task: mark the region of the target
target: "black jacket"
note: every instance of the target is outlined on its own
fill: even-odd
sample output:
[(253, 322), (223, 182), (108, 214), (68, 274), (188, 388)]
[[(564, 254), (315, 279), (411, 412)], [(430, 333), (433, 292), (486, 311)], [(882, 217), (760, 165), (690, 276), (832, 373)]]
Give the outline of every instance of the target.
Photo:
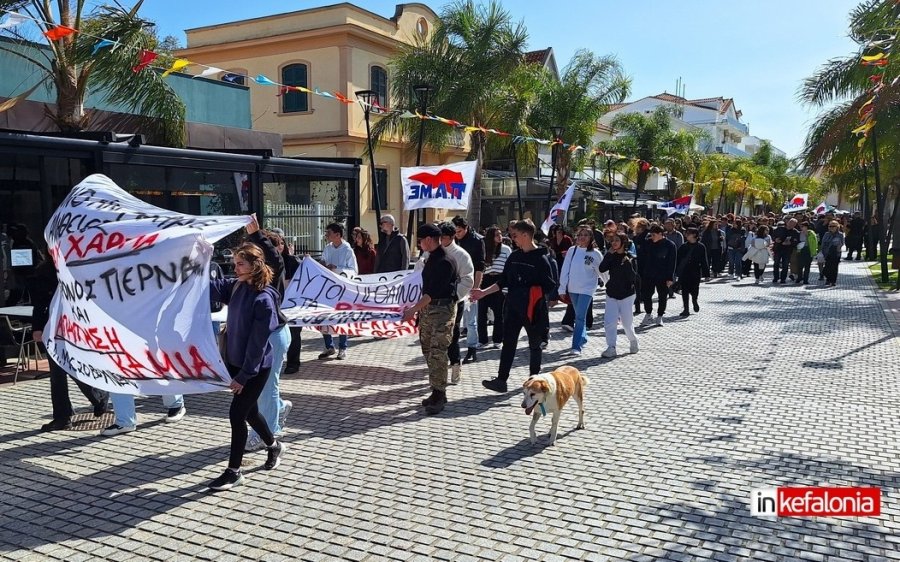
[(508, 290), (504, 305), (506, 310), (520, 316), (526, 316), (527, 311), (530, 300), (532, 287), (540, 287), (544, 296), (537, 305), (534, 312), (534, 324), (544, 324), (549, 325), (549, 310), (547, 304), (548, 300), (558, 301), (558, 275), (555, 264), (548, 254), (547, 248), (539, 246), (527, 253), (517, 249), (511, 253), (497, 281), (497, 285)]
[(600, 273), (609, 271), (609, 279), (605, 285), (606, 291), (606, 295), (610, 298), (620, 300), (636, 294), (637, 286), (637, 275), (635, 259), (626, 253), (621, 254), (607, 251), (599, 267)]
[(789, 229), (785, 226), (783, 226), (775, 229), (775, 230), (772, 236), (773, 242), (773, 253), (786, 253), (790, 254), (799, 243), (800, 239), (800, 232), (796, 229)]
[(676, 248), (674, 243), (663, 237), (659, 242), (651, 242), (648, 237), (648, 241), (644, 246), (643, 254), (639, 252), (639, 263), (642, 279), (652, 282), (663, 281), (674, 281), (674, 276), (676, 265)]
[(677, 254), (677, 265), (676, 270), (679, 281), (691, 281), (698, 282), (702, 278), (710, 276), (710, 267), (705, 246), (700, 241), (693, 244), (686, 243), (679, 248)]
[(472, 259), (474, 270), (475, 272), (484, 271), (485, 267), (485, 253), (483, 237), (474, 232), (470, 227), (467, 233), (462, 239), (456, 240), (457, 244), (465, 250), (469, 254)]
[(376, 251), (375, 273), (382, 273), (409, 269), (409, 248), (407, 239), (395, 228), (393, 232), (379, 245)]

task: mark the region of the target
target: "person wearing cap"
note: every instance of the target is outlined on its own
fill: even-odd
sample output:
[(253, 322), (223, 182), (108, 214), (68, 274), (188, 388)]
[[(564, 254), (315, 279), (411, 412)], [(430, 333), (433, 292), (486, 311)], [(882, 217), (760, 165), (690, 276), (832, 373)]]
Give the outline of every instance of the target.
[(666, 311), (668, 296), (668, 288), (673, 284), (674, 280), (677, 258), (677, 251), (674, 244), (665, 237), (665, 232), (662, 226), (657, 223), (653, 223), (649, 226), (647, 241), (643, 246), (643, 251), (638, 260), (638, 264), (641, 268), (641, 296), (646, 314), (642, 321), (640, 326), (649, 326), (654, 320), (652, 312), (653, 306), (652, 300), (654, 291), (658, 294), (657, 312), (655, 322), (657, 326), (663, 326), (663, 317)]
[(448, 348), (451, 342), (455, 316), (454, 312), (457, 300), (456, 285), (457, 272), (441, 244), (441, 230), (433, 224), (426, 224), (419, 227), (417, 234), (420, 248), (429, 254), (422, 270), (422, 296), (416, 304), (403, 312), (403, 321), (409, 321), (418, 313), (419, 338), (423, 355), (426, 361), (432, 392), (430, 396), (422, 401), (427, 415), (435, 415), (443, 410), (447, 401), (446, 393), (448, 373)]
[(389, 214), (381, 215), (379, 228), (384, 235), (383, 241), (379, 242), (376, 252), (375, 273), (383, 273), (397, 271), (406, 271), (409, 267), (409, 248), (407, 239), (401, 234), (395, 224), (395, 218)]

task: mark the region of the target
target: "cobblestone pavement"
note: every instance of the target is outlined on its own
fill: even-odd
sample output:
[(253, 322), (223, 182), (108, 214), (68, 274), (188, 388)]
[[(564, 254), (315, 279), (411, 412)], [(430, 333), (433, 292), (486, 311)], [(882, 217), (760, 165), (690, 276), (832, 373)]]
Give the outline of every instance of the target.
[[(282, 379), (283, 395), (294, 402), (288, 425), (286, 462), (274, 472), (248, 470), (246, 484), (227, 493), (207, 494), (204, 486), (223, 469), (227, 454), (229, 396), (223, 393), (187, 397), (188, 416), (176, 426), (162, 423), (163, 409), (157, 398), (139, 401), (139, 431), (109, 439), (97, 436), (98, 422), (87, 421), (75, 431), (41, 434), (35, 431), (51, 412), (46, 379), (0, 387), (0, 558), (11, 560), (354, 560), (871, 560), (900, 558), (900, 384), (900, 348), (862, 264), (843, 263), (838, 288), (778, 286), (716, 280), (701, 286), (701, 313), (642, 331), (640, 353), (602, 361), (602, 298), (597, 299), (598, 320), (586, 353), (571, 364), (588, 371), (587, 430), (575, 432), (576, 408), (563, 411), (558, 446), (530, 445), (519, 394), (494, 395), (479, 384), (496, 372), (499, 350), (480, 351), (478, 362), (464, 368), (463, 384), (449, 389), (450, 404), (441, 415), (426, 419), (417, 403), (428, 392), (418, 345), (411, 339), (384, 341), (354, 338), (346, 361), (316, 361), (320, 339), (305, 338), (302, 372)], [(869, 519), (762, 519), (749, 516), (749, 491), (760, 486), (823, 485), (876, 485), (883, 489), (882, 516)], [(544, 361), (547, 367), (563, 364), (564, 334), (557, 326)], [(527, 355), (519, 353), (511, 382), (519, 385), (527, 369)], [(261, 466), (265, 453), (253, 453), (244, 463)], [(670, 316), (680, 311), (680, 301), (670, 301)], [(82, 396), (72, 398), (87, 413)], [(553, 312), (556, 326), (563, 310)]]

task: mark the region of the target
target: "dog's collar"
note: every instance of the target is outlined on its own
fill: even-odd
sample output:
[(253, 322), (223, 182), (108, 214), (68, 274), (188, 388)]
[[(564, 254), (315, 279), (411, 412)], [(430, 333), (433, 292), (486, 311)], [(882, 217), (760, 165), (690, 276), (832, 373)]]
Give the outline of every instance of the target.
[(542, 416), (546, 416), (546, 411), (543, 402), (542, 402), (539, 404), (542, 415)]

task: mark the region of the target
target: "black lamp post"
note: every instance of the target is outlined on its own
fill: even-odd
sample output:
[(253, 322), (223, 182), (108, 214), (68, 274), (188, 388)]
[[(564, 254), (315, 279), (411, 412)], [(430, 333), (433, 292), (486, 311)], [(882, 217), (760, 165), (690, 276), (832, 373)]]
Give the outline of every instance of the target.
[(510, 144), (510, 148), (512, 156), (512, 163), (516, 188), (517, 201), (520, 220), (524, 218), (524, 210), (519, 180), (517, 154), (517, 145), (514, 139)]
[(370, 115), (373, 104), (377, 102), (378, 98), (377, 92), (370, 90), (362, 90), (355, 93), (364, 111), (367, 139), (367, 144), (370, 158), (371, 182), (374, 193), (376, 220), (379, 241), (380, 243), (383, 236), (381, 229), (381, 203), (374, 158), (374, 151), (372, 141), (370, 126)]
[(550, 211), (552, 194), (555, 192), (555, 175), (557, 163), (557, 150), (560, 145), (559, 141), (564, 131), (564, 128), (559, 126), (554, 126), (550, 128), (553, 139), (552, 140), (553, 144), (551, 146), (551, 173), (547, 199), (548, 209), (548, 215)]
[(729, 172), (728, 170), (724, 170), (722, 174), (723, 174), (722, 186), (719, 200), (717, 204), (717, 209), (721, 214), (723, 211), (722, 207), (723, 203), (723, 200), (727, 183), (727, 179)]
[[(420, 115), (425, 116), (427, 110), (427, 106), (430, 94), (433, 90), (432, 86), (425, 84), (414, 85), (413, 88), (417, 103), (417, 108)], [(418, 222), (422, 224), (425, 220), (425, 210), (421, 209), (417, 211), (409, 211), (408, 215), (407, 232), (407, 236), (411, 249), (413, 242), (413, 234), (414, 218), (418, 212)], [(423, 148), (425, 119), (420, 118), (417, 148), (416, 166), (420, 166)]]

